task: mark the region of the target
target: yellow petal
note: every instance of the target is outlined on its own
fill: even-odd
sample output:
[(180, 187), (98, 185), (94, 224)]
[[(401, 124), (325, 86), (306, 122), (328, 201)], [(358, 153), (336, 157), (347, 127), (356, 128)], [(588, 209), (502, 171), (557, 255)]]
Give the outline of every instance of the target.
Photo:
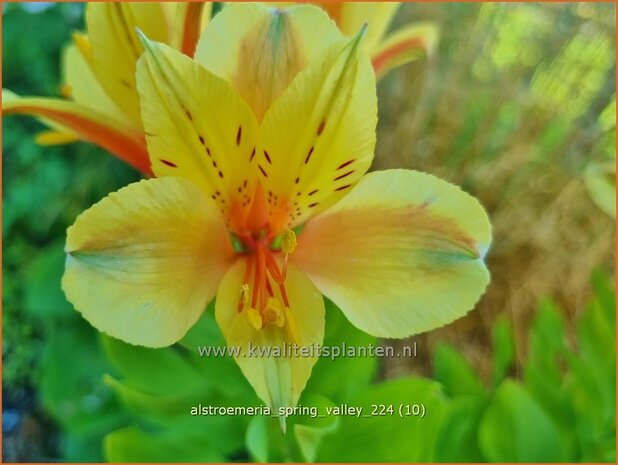
[(86, 13), (87, 28), (92, 48), (93, 68), (98, 79), (110, 97), (122, 111), (136, 123), (140, 123), (140, 110), (135, 79), (136, 62), (144, 50), (136, 34), (137, 27), (152, 39), (165, 42), (169, 39), (168, 25), (164, 11), (160, 3), (129, 2), (125, 3), (109, 2), (94, 2), (87, 4)]
[(257, 137), (257, 123), (250, 109), (224, 80), (216, 76), (186, 56), (163, 44), (144, 41), (148, 44), (147, 51), (139, 61), (137, 74), (142, 106), (142, 116), (154, 173), (158, 176), (172, 175), (188, 178), (198, 185), (208, 196), (212, 196), (226, 216), (230, 228), (235, 229), (232, 220), (243, 217), (255, 188), (255, 170), (250, 168)]
[(331, 46), (312, 61), (268, 111), (260, 129), (260, 145), (256, 156), (261, 181), (270, 199), (271, 229), (278, 231), (300, 224), (312, 215), (322, 210), (342, 196), (367, 170), (373, 157), (377, 109), (374, 73), (366, 56), (358, 50), (361, 37), (360, 33), (356, 38), (343, 40)]
[(47, 121), (51, 122), (50, 126), (57, 128), (67, 128), (69, 132), (74, 132), (86, 141), (93, 143), (111, 152), (119, 158), (145, 173), (150, 173), (148, 156), (142, 134), (133, 132), (130, 128), (117, 121), (77, 103), (64, 100), (30, 97), (20, 97), (13, 93), (3, 90), (2, 108), (3, 115), (18, 114), (26, 114), (38, 117), (48, 124)]
[(370, 53), (378, 46), (391, 23), (396, 13), (400, 6), (399, 2), (350, 2), (348, 3), (339, 3), (340, 7), (336, 13), (336, 21), (344, 35), (349, 36), (354, 36), (364, 24), (367, 24), (367, 34), (362, 45), (363, 49)]
[(136, 132), (141, 131), (141, 126), (135, 125), (132, 122), (117, 106), (109, 97), (104, 90), (94, 74), (90, 65), (78, 47), (73, 44), (65, 48), (63, 53), (62, 62), (65, 84), (70, 90), (70, 97), (77, 102), (91, 109), (104, 114), (119, 121), (127, 125), (134, 125)]
[(431, 55), (436, 47), (439, 36), (437, 26), (432, 23), (414, 23), (400, 29), (389, 36), (376, 48), (372, 51), (372, 62), (378, 79), (384, 76), (387, 72), (396, 67), (415, 60), (424, 56)]
[(298, 247), (290, 258), (316, 285), (321, 292), (339, 306), (353, 324), (370, 334), (382, 337), (404, 337), (441, 326), (462, 316), (472, 308), (483, 292), (489, 280), (489, 274), (483, 261), (490, 242), (490, 226), (486, 212), (478, 201), (455, 186), (429, 175), (409, 170), (390, 170), (367, 174), (354, 189), (332, 208), (307, 223), (299, 237)]
[(183, 2), (177, 4), (172, 32), (171, 45), (176, 49), (188, 56), (193, 57), (196, 49), (197, 43), (201, 33), (209, 22), (212, 10), (212, 3), (208, 2)]
[(179, 340), (197, 320), (215, 294), (219, 281), (230, 265), (233, 252), (219, 212), (214, 203), (190, 182), (182, 179), (170, 177), (146, 180), (132, 184), (110, 195), (84, 212), (68, 230), (66, 247), (67, 259), (62, 285), (67, 298), (84, 317), (99, 330), (126, 342), (151, 347), (167, 346)]
[(282, 10), (251, 4), (230, 4), (219, 13), (205, 31), (200, 40), (195, 59), (213, 72), (231, 82), (236, 90), (251, 107), (259, 122), (274, 100), (287, 88), (295, 76), (302, 70), (315, 54), (342, 37), (335, 25), (324, 12), (315, 7), (304, 5)]
[[(239, 259), (224, 277), (217, 295), (215, 313), (216, 319), (225, 337), (228, 346), (239, 347), (244, 355), (235, 358), (243, 373), (255, 390), (258, 396), (268, 405), (276, 409), (296, 405), (310, 375), (313, 366), (318, 359), (314, 356), (302, 356), (300, 350), (309, 351), (313, 345), (321, 344), (324, 336), (324, 304), (321, 295), (312, 283), (299, 271), (293, 267), (288, 268), (287, 278), (285, 283), (290, 304), (290, 309), (284, 312), (284, 316), (278, 315), (274, 324), (266, 324), (260, 329), (249, 323), (245, 314), (249, 307), (238, 313), (238, 304), (244, 276), (245, 259)], [(259, 352), (258, 347), (274, 349), (287, 346), (288, 352), (285, 357), (282, 351), (279, 357), (273, 356), (276, 352), (270, 352), (271, 356)], [(249, 344), (255, 347), (255, 356), (250, 356)], [(292, 352), (296, 342), (298, 346), (296, 357)]]

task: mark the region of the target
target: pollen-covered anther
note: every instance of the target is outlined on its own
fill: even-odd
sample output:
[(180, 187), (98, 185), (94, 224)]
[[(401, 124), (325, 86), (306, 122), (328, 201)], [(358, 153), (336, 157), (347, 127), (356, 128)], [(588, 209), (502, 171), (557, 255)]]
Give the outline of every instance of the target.
[(266, 323), (271, 325), (275, 325), (280, 328), (284, 326), (285, 322), (285, 318), (281, 304), (279, 300), (273, 297), (269, 297), (263, 312)]
[(295, 249), (297, 245), (297, 240), (296, 235), (292, 229), (288, 229), (283, 233), (282, 238), (281, 249), (284, 254), (288, 254), (292, 253)]

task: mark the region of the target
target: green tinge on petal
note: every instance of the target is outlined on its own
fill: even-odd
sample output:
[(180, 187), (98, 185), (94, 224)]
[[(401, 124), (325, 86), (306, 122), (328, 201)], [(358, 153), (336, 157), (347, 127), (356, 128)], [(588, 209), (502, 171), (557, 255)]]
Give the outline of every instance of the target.
[(68, 299), (83, 316), (97, 329), (125, 342), (150, 347), (162, 347), (177, 342), (197, 320), (215, 294), (219, 281), (229, 266), (232, 252), (223, 220), (215, 204), (190, 182), (179, 178), (168, 177), (146, 180), (132, 184), (110, 195), (81, 214), (67, 232), (66, 252), (67, 258), (62, 287)]

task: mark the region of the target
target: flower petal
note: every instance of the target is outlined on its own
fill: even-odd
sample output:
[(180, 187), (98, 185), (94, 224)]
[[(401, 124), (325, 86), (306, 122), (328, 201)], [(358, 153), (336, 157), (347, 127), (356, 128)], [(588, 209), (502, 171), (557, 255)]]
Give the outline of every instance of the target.
[(377, 109), (374, 73), (366, 56), (358, 51), (362, 33), (353, 38), (338, 42), (316, 57), (268, 111), (260, 129), (260, 144), (257, 156), (263, 186), (270, 198), (271, 229), (275, 230), (300, 224), (317, 212), (322, 210), (342, 196), (367, 170), (373, 157)]
[(196, 60), (210, 70), (230, 82), (245, 101), (250, 105), (259, 121), (274, 101), (289, 85), (297, 74), (301, 71), (317, 52), (342, 37), (336, 26), (323, 11), (315, 7), (304, 5), (281, 10), (254, 4), (229, 4), (216, 17), (201, 37), (196, 54)]
[(219, 212), (214, 203), (189, 181), (178, 178), (169, 177), (139, 181), (113, 193), (80, 215), (67, 232), (67, 261), (62, 286), (67, 298), (84, 317), (96, 328), (126, 342), (151, 347), (167, 346), (179, 340), (197, 320), (215, 294), (219, 281), (231, 263), (233, 252)]
[(439, 35), (437, 26), (432, 23), (415, 23), (404, 27), (396, 31), (387, 37), (385, 41), (381, 43), (379, 47), (375, 48), (372, 54), (372, 63), (378, 79), (382, 78), (387, 72), (394, 68), (422, 57), (431, 55), (436, 47)]
[(334, 18), (338, 24), (341, 31), (347, 36), (353, 36), (364, 24), (368, 24), (367, 33), (362, 45), (363, 49), (370, 52), (377, 48), (400, 6), (399, 2), (351, 2), (349, 3), (341, 3), (338, 15)]
[(144, 50), (136, 34), (136, 27), (154, 40), (166, 42), (169, 36), (167, 20), (162, 5), (156, 2), (149, 3), (133, 2), (93, 2), (86, 5), (86, 20), (89, 38), (92, 47), (93, 69), (99, 81), (110, 97), (122, 111), (136, 123), (140, 124), (140, 108), (135, 79), (136, 62)]
[(172, 32), (171, 45), (184, 54), (190, 57), (194, 56), (197, 44), (201, 33), (209, 22), (212, 11), (212, 2), (182, 2), (177, 4)]
[(74, 43), (64, 49), (62, 64), (64, 76), (64, 80), (71, 98), (78, 103), (119, 121), (128, 126), (134, 126), (136, 132), (141, 131), (141, 126), (135, 125), (117, 106), (109, 97), (94, 74), (90, 65), (79, 48)]
[(150, 170), (148, 156), (142, 134), (133, 132), (120, 122), (77, 103), (64, 100), (32, 97), (20, 97), (13, 93), (3, 89), (2, 109), (4, 115), (17, 114), (27, 114), (41, 118), (45, 123), (56, 129), (67, 129), (78, 134), (83, 139), (102, 147), (141, 171), (148, 174)]
[(172, 175), (190, 179), (215, 200), (225, 215), (230, 229), (236, 229), (233, 221), (241, 221), (250, 206), (250, 199), (254, 192), (256, 176), (251, 166), (257, 137), (257, 123), (250, 109), (234, 91), (229, 84), (186, 56), (163, 44), (151, 42), (144, 38), (147, 50), (138, 63), (137, 80), (142, 106), (142, 116), (154, 173), (158, 176)]
[(382, 337), (404, 337), (438, 327), (462, 316), (474, 306), (489, 281), (489, 274), (482, 259), (490, 243), (490, 225), (485, 211), (478, 201), (455, 186), (427, 174), (406, 170), (390, 170), (367, 174), (354, 189), (332, 208), (307, 223), (300, 236), (297, 250), (289, 257), (301, 270), (305, 271), (322, 293), (338, 305), (353, 324), (370, 334)]
[[(303, 273), (293, 267), (288, 268), (286, 287), (291, 310), (287, 314), (284, 328), (267, 325), (260, 329), (256, 329), (249, 324), (244, 313), (238, 313), (238, 306), (246, 261), (240, 258), (224, 277), (217, 295), (215, 313), (216, 319), (225, 337), (228, 346), (239, 347), (244, 355), (235, 358), (243, 373), (253, 387), (260, 398), (268, 405), (275, 408), (296, 405), (310, 375), (313, 365), (318, 361), (316, 357), (298, 356), (273, 356), (261, 355), (257, 348), (255, 356), (250, 356), (249, 344), (255, 347), (281, 347), (285, 344), (297, 344), (299, 348), (322, 344), (324, 333), (324, 302), (319, 292)], [(296, 342), (290, 335), (290, 331), (295, 334)], [(290, 330), (290, 325), (296, 329)]]

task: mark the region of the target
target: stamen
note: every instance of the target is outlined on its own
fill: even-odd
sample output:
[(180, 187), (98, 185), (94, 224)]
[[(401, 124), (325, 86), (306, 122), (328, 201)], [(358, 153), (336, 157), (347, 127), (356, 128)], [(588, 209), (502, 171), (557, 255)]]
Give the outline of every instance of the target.
[(265, 319), (268, 324), (275, 325), (280, 328), (284, 326), (285, 322), (283, 311), (282, 311), (280, 302), (275, 297), (269, 297), (264, 310), (264, 315)]
[(288, 229), (283, 233), (282, 240), (282, 247), (281, 249), (284, 254), (288, 254), (293, 252), (297, 245), (297, 241), (296, 236), (293, 230)]
[(244, 306), (248, 304), (249, 302), (249, 285), (246, 283), (241, 286), (241, 294), (238, 307), (238, 311), (239, 313), (243, 311)]
[(255, 308), (251, 307), (245, 313), (245, 317), (250, 326), (251, 326), (255, 329), (261, 329), (263, 325), (263, 321), (261, 316), (259, 312)]

